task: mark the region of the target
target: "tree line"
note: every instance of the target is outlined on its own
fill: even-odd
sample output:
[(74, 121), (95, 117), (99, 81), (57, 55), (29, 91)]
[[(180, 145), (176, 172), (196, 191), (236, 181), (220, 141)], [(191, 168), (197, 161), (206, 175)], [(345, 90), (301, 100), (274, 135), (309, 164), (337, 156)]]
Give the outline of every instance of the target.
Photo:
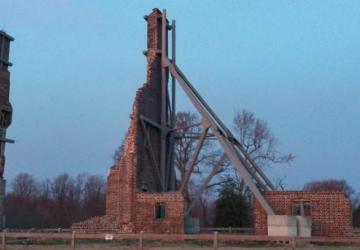
[[(10, 184), (10, 190), (6, 195), (5, 212), (7, 220), (7, 227), (14, 228), (39, 228), (70, 227), (72, 223), (84, 220), (91, 217), (105, 214), (105, 203), (106, 183), (104, 177), (87, 174), (80, 174), (74, 178), (65, 173), (40, 182), (28, 173), (19, 173)], [(252, 225), (252, 195), (239, 174), (224, 157), (221, 149), (211, 137), (205, 141), (201, 152), (195, 164), (191, 178), (184, 191), (185, 201), (188, 207), (194, 207), (191, 213), (194, 217), (199, 217), (202, 227), (210, 226), (225, 227), (247, 227)], [(258, 165), (262, 169), (278, 165), (291, 163), (295, 158), (293, 154), (280, 152), (278, 139), (274, 135), (266, 122), (247, 110), (235, 112), (233, 120), (233, 132), (239, 142), (243, 145), (244, 149)], [(190, 112), (178, 112), (176, 116), (176, 126), (180, 135), (175, 144), (175, 165), (177, 177), (177, 183), (180, 185), (189, 169), (191, 159), (198, 141), (198, 136), (203, 130), (199, 116)], [(326, 180), (318, 182), (311, 182), (304, 186), (304, 190), (311, 191), (336, 190), (345, 191), (353, 203), (353, 225), (360, 228), (360, 205), (359, 198), (353, 190), (345, 181)], [(114, 154), (114, 164), (121, 159), (124, 148), (121, 144)], [(277, 189), (284, 190), (286, 186), (283, 179), (276, 179), (275, 182)]]
[(5, 202), (6, 228), (69, 228), (73, 222), (80, 221), (91, 217), (105, 214), (105, 197), (106, 183), (103, 177), (95, 175), (85, 174), (79, 174), (74, 178), (65, 173), (57, 176), (52, 179), (47, 179), (40, 182), (33, 176), (27, 173), (18, 173), (9, 185), (10, 191), (6, 193)]
[[(10, 190), (6, 195), (5, 207), (6, 221), (6, 227), (11, 228), (69, 228), (72, 223), (84, 220), (88, 218), (105, 214), (106, 182), (102, 176), (86, 174), (79, 174), (74, 178), (65, 173), (49, 179), (39, 182), (31, 175), (27, 173), (19, 173), (10, 183)], [(218, 227), (252, 227), (252, 211), (251, 202), (243, 192), (240, 187), (240, 183), (233, 180), (229, 180), (221, 184), (218, 188), (218, 196), (213, 199), (201, 199), (199, 203), (195, 208), (192, 215), (200, 218), (203, 226)], [(307, 183), (302, 190), (307, 191), (344, 191), (351, 200), (353, 205), (353, 223), (354, 227), (360, 227), (360, 204), (359, 195), (343, 180), (325, 180)]]

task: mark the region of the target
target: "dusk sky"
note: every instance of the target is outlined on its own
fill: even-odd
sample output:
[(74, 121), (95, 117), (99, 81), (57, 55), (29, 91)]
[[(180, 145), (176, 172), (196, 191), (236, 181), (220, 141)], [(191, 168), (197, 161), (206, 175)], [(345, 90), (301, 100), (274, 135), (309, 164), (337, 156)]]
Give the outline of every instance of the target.
[[(112, 156), (128, 127), (133, 99), (136, 91), (146, 79), (146, 60), (142, 53), (146, 46), (146, 23), (142, 17), (150, 12), (154, 7), (167, 9), (168, 18), (177, 20), (177, 63), (193, 84), (228, 126), (232, 128), (232, 118), (236, 110), (247, 109), (266, 121), (280, 142), (280, 150), (294, 154), (297, 158), (291, 165), (272, 168), (266, 171), (273, 178), (284, 177), (288, 189), (302, 188), (306, 182), (331, 178), (347, 180), (356, 191), (360, 191), (360, 0), (318, 1), (274, 1), (135, 1), (99, 0), (0, 0), (0, 27), (16, 39), (11, 48), (11, 99), (14, 109), (13, 123), (8, 131), (8, 137), (16, 140), (15, 144), (7, 145), (5, 177), (10, 180), (19, 172), (28, 172), (40, 179), (67, 172), (73, 175), (84, 172), (106, 176), (112, 161)], [(191, 109), (190, 103), (180, 94), (180, 107), (185, 110)]]

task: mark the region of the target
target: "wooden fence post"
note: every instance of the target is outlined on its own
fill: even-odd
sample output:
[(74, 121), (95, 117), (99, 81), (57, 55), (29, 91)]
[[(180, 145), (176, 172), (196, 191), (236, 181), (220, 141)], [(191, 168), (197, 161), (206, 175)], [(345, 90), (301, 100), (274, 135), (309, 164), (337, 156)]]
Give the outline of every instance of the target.
[(143, 231), (141, 231), (139, 235), (139, 250), (142, 250), (143, 248)]
[(218, 249), (218, 232), (214, 232), (214, 238), (213, 245), (213, 249), (216, 249), (214, 250)]
[(293, 237), (290, 242), (291, 242), (291, 246), (292, 250), (295, 250), (296, 248), (296, 244), (297, 246), (296, 242), (296, 238), (294, 237)]
[(75, 249), (75, 236), (76, 232), (74, 231), (72, 232), (71, 245), (71, 249)]
[(2, 234), (2, 250), (5, 250), (6, 248), (6, 231), (7, 230), (3, 229)]

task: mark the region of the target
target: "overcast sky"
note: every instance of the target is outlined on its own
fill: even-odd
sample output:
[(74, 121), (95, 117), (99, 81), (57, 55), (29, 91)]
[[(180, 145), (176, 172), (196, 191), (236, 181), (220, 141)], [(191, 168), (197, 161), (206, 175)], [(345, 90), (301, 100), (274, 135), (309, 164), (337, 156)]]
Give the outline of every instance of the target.
[[(308, 181), (330, 178), (346, 179), (356, 190), (360, 191), (360, 12), (360, 0), (318, 1), (259, 1), (151, 1), (85, 0), (0, 0), (0, 29), (4, 29), (16, 39), (11, 48), (11, 99), (14, 109), (14, 119), (7, 136), (16, 140), (16, 144), (7, 146), (6, 178), (11, 179), (19, 172), (30, 172), (39, 179), (67, 172), (74, 174), (85, 172), (106, 176), (115, 149), (119, 144), (129, 124), (129, 116), (136, 89), (140, 87), (146, 78), (145, 59), (141, 52), (146, 48), (146, 24), (142, 15), (149, 14), (154, 7), (167, 9), (169, 18), (177, 21), (177, 63), (195, 86), (230, 128), (235, 110), (247, 109), (266, 121), (279, 140), (281, 150), (295, 154), (296, 158), (292, 165), (267, 170), (271, 177), (284, 177), (288, 188), (301, 188)], [(190, 105), (181, 95), (180, 108), (189, 109)]]

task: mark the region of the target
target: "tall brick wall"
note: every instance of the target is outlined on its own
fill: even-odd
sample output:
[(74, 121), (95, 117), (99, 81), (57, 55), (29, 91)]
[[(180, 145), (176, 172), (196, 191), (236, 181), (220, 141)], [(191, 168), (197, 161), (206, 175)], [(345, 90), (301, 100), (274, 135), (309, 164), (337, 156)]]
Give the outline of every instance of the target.
[[(275, 214), (282, 215), (292, 215), (292, 210), (294, 202), (305, 201), (311, 203), (312, 231), (313, 236), (345, 237), (349, 237), (353, 236), (352, 219), (352, 209), (350, 200), (345, 195), (343, 192), (313, 192), (291, 191), (275, 191), (271, 192), (267, 192), (264, 194), (271, 207), (274, 209)], [(267, 235), (267, 216), (265, 212), (261, 207), (260, 202), (254, 201), (254, 225), (256, 234)]]
[[(135, 101), (138, 109), (137, 120), (140, 114), (159, 124), (161, 123), (161, 54), (159, 53), (159, 48), (161, 48), (161, 13), (158, 9), (154, 9), (152, 13), (146, 18), (148, 31), (147, 36), (147, 81), (141, 89), (137, 93), (136, 99)], [(157, 172), (158, 166), (155, 166), (150, 157), (149, 150), (145, 146), (144, 130), (139, 126), (137, 130), (137, 186), (140, 190), (145, 187), (149, 192), (155, 192), (160, 191), (160, 181)], [(160, 138), (161, 134), (159, 130), (150, 126), (147, 126), (152, 148), (157, 164), (160, 164)]]
[[(140, 121), (140, 117), (144, 116), (159, 124), (160, 124), (161, 104), (161, 54), (158, 52), (161, 47), (161, 13), (158, 9), (154, 9), (152, 13), (147, 17), (148, 35), (147, 39), (148, 43), (147, 58), (147, 82), (142, 87), (138, 89), (133, 106), (130, 125), (124, 143), (123, 153), (121, 158), (110, 170), (107, 181), (106, 216), (93, 218), (84, 222), (76, 223), (72, 227), (78, 231), (95, 232), (138, 232), (142, 230), (147, 232), (162, 233), (183, 233), (184, 229), (184, 202), (182, 194), (177, 192), (160, 193), (160, 181), (158, 172), (158, 168), (150, 157), (149, 147), (146, 147), (144, 131)], [(155, 158), (156, 163), (160, 164), (160, 131), (156, 128), (150, 126), (146, 126)], [(157, 202), (163, 203), (166, 208), (166, 217), (161, 219), (155, 219), (155, 214), (154, 210)], [(144, 188), (148, 192), (142, 192)]]
[[(127, 227), (131, 228), (134, 227), (135, 217), (135, 212), (136, 192), (145, 187), (148, 192), (155, 192), (160, 191), (159, 180), (156, 171), (157, 166), (154, 166), (153, 162), (150, 157), (149, 150), (145, 145), (145, 137), (143, 129), (140, 123), (140, 116), (142, 115), (156, 122), (160, 123), (161, 94), (161, 59), (154, 46), (158, 46), (159, 39), (157, 35), (158, 30), (155, 30), (152, 26), (157, 27), (161, 14), (158, 10), (154, 10), (147, 19), (148, 25), (148, 41), (147, 68), (147, 82), (137, 91), (131, 116), (131, 123), (124, 144), (123, 155), (117, 164), (112, 167), (108, 178), (107, 199), (107, 214), (113, 215), (117, 215), (120, 223), (132, 223)], [(160, 162), (160, 133), (157, 129), (147, 126), (148, 131), (153, 151), (157, 162)]]

